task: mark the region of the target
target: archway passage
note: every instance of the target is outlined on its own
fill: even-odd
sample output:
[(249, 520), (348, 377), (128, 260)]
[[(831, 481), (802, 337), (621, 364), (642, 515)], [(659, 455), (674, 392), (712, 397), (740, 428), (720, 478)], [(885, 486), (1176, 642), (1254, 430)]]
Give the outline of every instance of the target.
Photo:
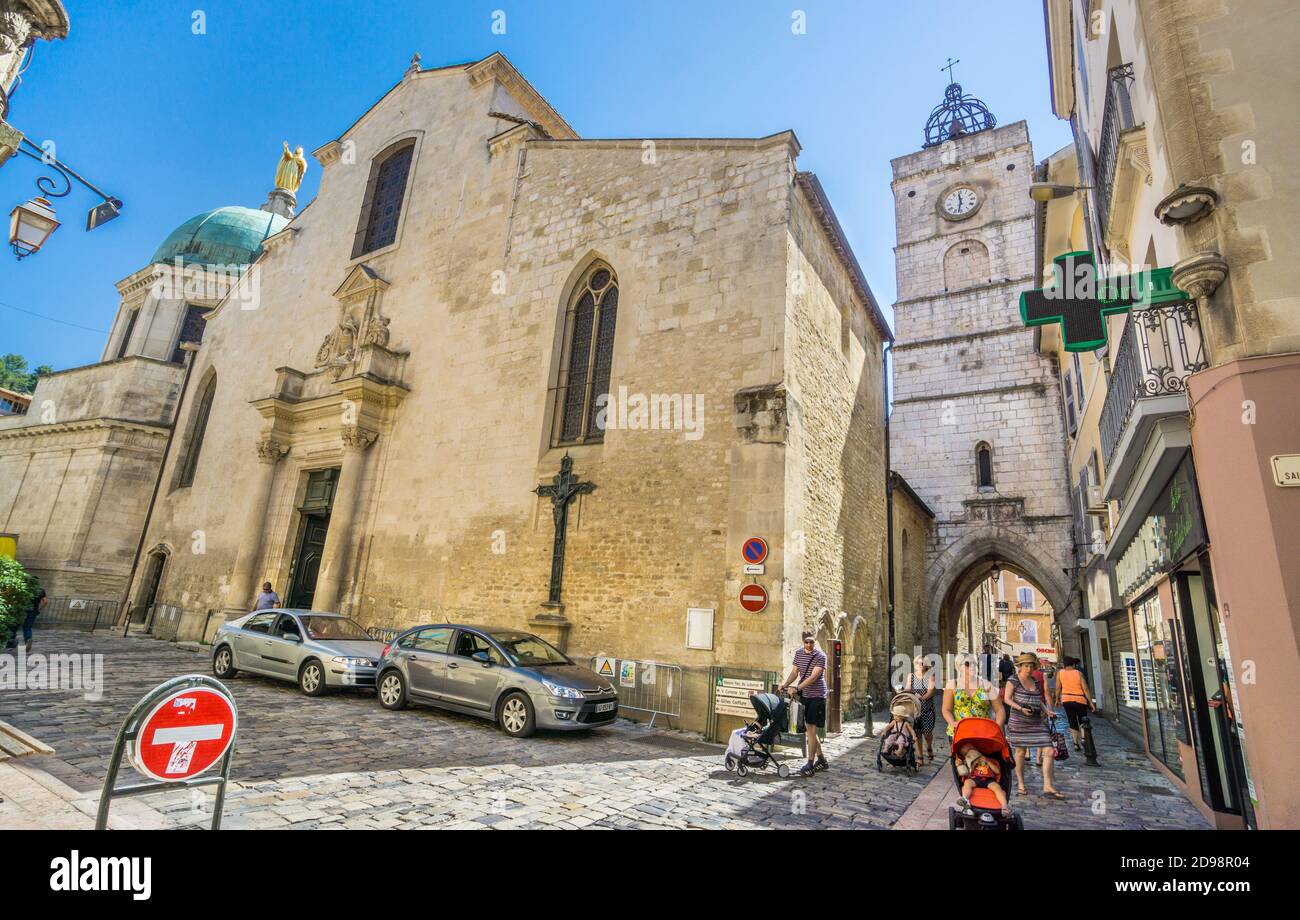
[(1031, 652), (1046, 660), (1056, 660), (1062, 652), (1056, 617), (1061, 608), (1052, 599), (1047, 589), (1060, 590), (1058, 585), (1044, 586), (1028, 567), (993, 551), (971, 562), (950, 582), (938, 610), (938, 650), (943, 655), (963, 653), (979, 654), (990, 652), (996, 657), (1006, 654), (1012, 657), (1023, 652)]

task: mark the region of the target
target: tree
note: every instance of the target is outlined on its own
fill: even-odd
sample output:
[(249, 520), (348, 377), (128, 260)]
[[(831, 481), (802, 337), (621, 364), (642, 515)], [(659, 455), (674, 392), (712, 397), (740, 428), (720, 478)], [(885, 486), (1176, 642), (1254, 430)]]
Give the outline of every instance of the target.
[(0, 556), (0, 646), (12, 635), (16, 635), (30, 609), (32, 600), (36, 592), (36, 581), (18, 561), (6, 556)]
[(29, 372), (27, 359), (21, 355), (10, 353), (0, 357), (0, 387), (28, 394), (33, 392), (38, 377), (51, 373), (53, 369), (48, 365), (41, 365)]

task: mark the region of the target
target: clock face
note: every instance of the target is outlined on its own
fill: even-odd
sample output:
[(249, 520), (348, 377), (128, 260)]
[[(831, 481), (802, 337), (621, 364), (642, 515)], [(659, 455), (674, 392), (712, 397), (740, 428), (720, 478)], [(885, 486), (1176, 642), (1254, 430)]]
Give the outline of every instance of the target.
[(972, 214), (979, 203), (979, 198), (973, 188), (962, 186), (949, 191), (942, 201), (942, 208), (945, 214), (950, 217), (963, 217)]

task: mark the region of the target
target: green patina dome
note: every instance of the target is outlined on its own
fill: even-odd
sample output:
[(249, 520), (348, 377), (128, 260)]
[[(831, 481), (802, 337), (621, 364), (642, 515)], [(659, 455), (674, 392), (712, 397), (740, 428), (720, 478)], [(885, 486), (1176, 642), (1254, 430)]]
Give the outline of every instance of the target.
[(153, 255), (151, 262), (173, 264), (178, 257), (185, 264), (216, 265), (249, 264), (260, 255), (262, 243), (266, 238), (280, 231), (289, 220), (272, 212), (237, 206), (220, 208), (200, 214), (186, 221), (171, 233)]

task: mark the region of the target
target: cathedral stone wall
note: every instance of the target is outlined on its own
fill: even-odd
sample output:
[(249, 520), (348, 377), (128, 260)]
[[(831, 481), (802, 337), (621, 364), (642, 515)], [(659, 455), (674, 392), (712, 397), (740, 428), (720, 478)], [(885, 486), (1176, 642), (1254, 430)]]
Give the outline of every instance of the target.
[[(757, 140), (582, 141), (539, 132), (487, 113), (522, 110), (555, 123), (506, 71), (428, 71), (404, 80), (328, 149), (319, 195), (268, 247), (245, 281), (260, 292), (253, 310), (227, 302), (211, 315), (180, 425), (190, 426), (198, 383), (216, 374), (212, 414), (193, 486), (174, 489), (174, 455), (147, 543), (174, 549), (158, 599), (201, 619), (207, 610), (248, 605), (230, 589), (247, 533), (260, 548), (251, 579), (286, 590), (308, 472), (347, 465), (357, 406), (376, 437), (360, 454), (352, 525), (342, 549), (339, 608), (368, 625), (396, 627), (443, 619), (530, 629), (538, 618), (562, 613), (567, 652), (580, 660), (597, 653), (683, 665), (686, 670), (685, 726), (703, 727), (708, 694), (704, 676), (712, 665), (779, 671), (789, 662), (791, 639), (820, 606), (856, 614), (871, 607), (882, 531), (879, 332), (869, 327), (845, 269), (795, 184), (796, 140), (788, 133)], [(610, 420), (602, 443), (553, 448), (551, 436), (565, 309), (584, 272), (597, 258), (611, 266), (620, 289), (611, 392), (702, 405), (701, 426), (636, 427)], [(355, 259), (352, 248), (372, 157), (405, 137), (416, 143), (395, 245)], [(384, 374), (318, 364), (340, 321), (341, 287), (361, 263), (374, 279), (370, 305), (389, 322)], [(555, 530), (551, 502), (532, 491), (555, 476), (567, 452), (577, 477), (596, 486), (570, 506), (561, 611), (545, 607)], [(740, 610), (743, 540), (758, 534), (772, 546), (763, 582), (773, 599), (761, 614)], [(283, 443), (264, 508), (250, 513), (262, 468), (255, 447), (259, 436)], [(685, 648), (687, 608), (715, 610), (713, 649)], [(791, 548), (795, 533), (810, 548), (794, 573)]]

